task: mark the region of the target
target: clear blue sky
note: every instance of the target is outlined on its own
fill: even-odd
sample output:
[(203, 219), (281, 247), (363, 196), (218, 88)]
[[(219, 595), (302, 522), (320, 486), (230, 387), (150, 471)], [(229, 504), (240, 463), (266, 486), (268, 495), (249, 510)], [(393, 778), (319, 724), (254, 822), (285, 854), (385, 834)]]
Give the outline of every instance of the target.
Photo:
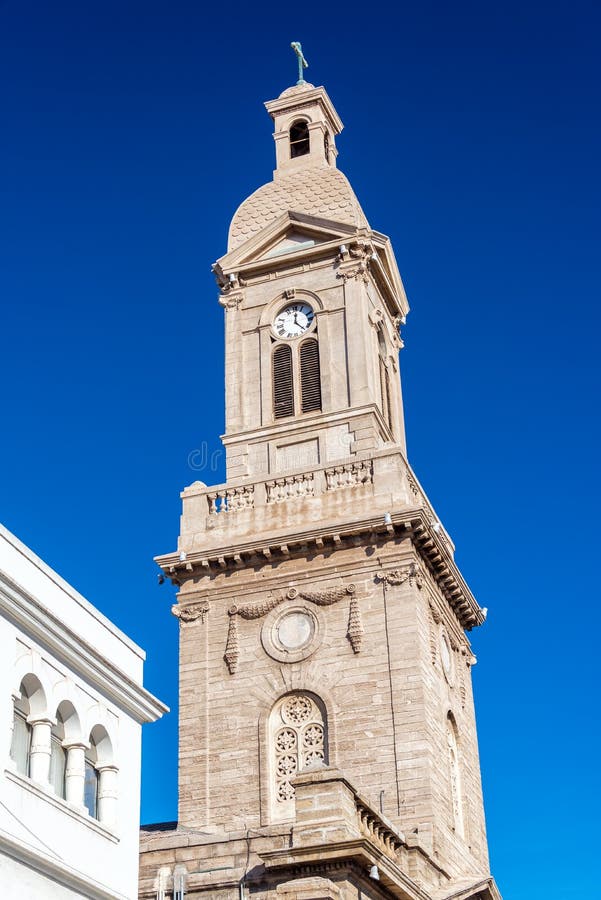
[(187, 459), (205, 440), (216, 451), (223, 426), (223, 319), (209, 265), (225, 251), (228, 223), (240, 200), (271, 177), (274, 155), (270, 121), (262, 106), (295, 79), (290, 40), (302, 40), (312, 83), (325, 85), (347, 127), (338, 142), (340, 168), (349, 176), (374, 228), (391, 235), (411, 305), (402, 360), (410, 460), (457, 545), (457, 561), (490, 619), (473, 637), (480, 745), (493, 870), (507, 900), (591, 897), (599, 892), (591, 858), (599, 849), (599, 620), (597, 579), (599, 398), (600, 6), (592, 2), (427, 2), (384, 6), (325, 4), (214, 4), (130, 0), (91, 2), (0, 0), (0, 74), (3, 134), (0, 143), (0, 285), (2, 340), (2, 438), (0, 442), (0, 519), (147, 650), (146, 685), (172, 707), (172, 715), (145, 730), (143, 820), (176, 817), (177, 622), (169, 613), (174, 590), (157, 586), (153, 555), (175, 549), (181, 488), (196, 478), (219, 484), (224, 468), (199, 476)]

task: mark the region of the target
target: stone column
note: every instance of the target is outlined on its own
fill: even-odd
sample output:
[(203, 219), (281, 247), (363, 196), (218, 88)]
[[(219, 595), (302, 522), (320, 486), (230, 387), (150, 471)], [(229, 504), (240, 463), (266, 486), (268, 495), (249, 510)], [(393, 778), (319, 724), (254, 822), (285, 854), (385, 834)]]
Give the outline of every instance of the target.
[(67, 757), (65, 777), (65, 797), (66, 801), (81, 809), (84, 808), (85, 755), (86, 744), (79, 742), (75, 742), (68, 744), (62, 744), (67, 753)]
[(118, 797), (117, 788), (117, 783), (118, 767), (109, 764), (96, 767), (99, 775), (98, 796), (98, 820), (103, 824), (110, 826), (115, 824), (117, 819), (117, 801)]
[(36, 782), (46, 787), (49, 785), (50, 764), (51, 752), (51, 729), (54, 724), (52, 720), (46, 718), (34, 720), (31, 717), (27, 720), (32, 727), (32, 734), (30, 752), (30, 777)]

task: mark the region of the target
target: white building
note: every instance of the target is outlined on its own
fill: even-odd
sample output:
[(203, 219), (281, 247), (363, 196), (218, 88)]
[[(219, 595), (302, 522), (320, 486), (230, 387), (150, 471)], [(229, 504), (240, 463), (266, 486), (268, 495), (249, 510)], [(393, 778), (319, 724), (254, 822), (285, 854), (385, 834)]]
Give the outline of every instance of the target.
[(0, 525), (0, 882), (2, 898), (93, 898), (97, 900), (137, 897), (141, 750), (141, 724), (158, 719), (167, 708), (142, 687), (144, 652), (7, 530)]

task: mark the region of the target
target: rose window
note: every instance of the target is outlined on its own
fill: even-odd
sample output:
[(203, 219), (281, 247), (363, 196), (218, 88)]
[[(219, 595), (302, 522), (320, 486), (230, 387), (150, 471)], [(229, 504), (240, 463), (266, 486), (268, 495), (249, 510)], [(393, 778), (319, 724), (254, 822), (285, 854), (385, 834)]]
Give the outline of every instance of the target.
[(298, 695), (290, 698), (285, 702), (282, 711), (282, 718), (291, 724), (298, 725), (308, 720), (311, 716), (313, 704), (308, 696)]

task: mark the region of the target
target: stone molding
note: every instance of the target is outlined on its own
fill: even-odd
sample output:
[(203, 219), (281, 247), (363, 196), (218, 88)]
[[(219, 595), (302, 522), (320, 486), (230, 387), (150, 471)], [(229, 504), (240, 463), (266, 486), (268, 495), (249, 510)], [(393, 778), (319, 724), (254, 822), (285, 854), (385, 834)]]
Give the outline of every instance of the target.
[(178, 553), (156, 558), (168, 578), (177, 583), (208, 573), (216, 566), (225, 571), (230, 563), (236, 566), (256, 557), (279, 558), (291, 556), (296, 552), (305, 554), (311, 546), (321, 553), (326, 549), (341, 549), (347, 546), (353, 546), (356, 539), (361, 536), (369, 543), (379, 543), (386, 535), (410, 538), (433, 580), (464, 628), (469, 630), (484, 623), (485, 617), (458, 570), (441, 535), (432, 524), (428, 511), (420, 508), (391, 514), (391, 522), (384, 525), (381, 514), (351, 521), (339, 527), (325, 526), (289, 531), (284, 544), (281, 536), (254, 541), (231, 541), (205, 555), (202, 551), (187, 554), (185, 561), (181, 560)]

